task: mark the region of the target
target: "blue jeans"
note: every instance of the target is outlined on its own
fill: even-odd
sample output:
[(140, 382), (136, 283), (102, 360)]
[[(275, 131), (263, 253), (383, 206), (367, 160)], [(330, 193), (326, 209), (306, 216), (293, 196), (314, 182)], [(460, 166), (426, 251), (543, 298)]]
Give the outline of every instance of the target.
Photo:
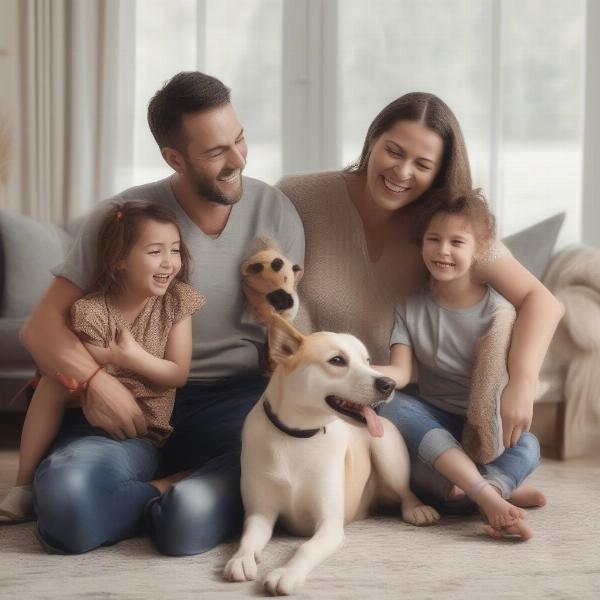
[(195, 470), (191, 476), (173, 486), (161, 497), (152, 502), (147, 515), (152, 536), (161, 552), (170, 555), (188, 555), (201, 553), (209, 550), (224, 540), (241, 532), (244, 514), (240, 491), (240, 469), (241, 431), (245, 418), (264, 391), (268, 382), (262, 375), (237, 380), (224, 385), (191, 384), (182, 389), (178, 395), (172, 422), (175, 430), (165, 446), (165, 456), (170, 472), (191, 468)]
[[(434, 406), (419, 398), (397, 391), (394, 398), (379, 410), (380, 415), (387, 418), (395, 424), (405, 440), (411, 460), (411, 488), (424, 501), (449, 512), (460, 512), (472, 510), (475, 506), (467, 499), (461, 502), (446, 501), (453, 484), (434, 469), (433, 465), (439, 456), (451, 448), (461, 448), (460, 441), (465, 420), (463, 417), (449, 413)], [(503, 498), (509, 498), (513, 490), (520, 486), (539, 464), (540, 450), (538, 440), (532, 433), (523, 433), (515, 447), (507, 448), (500, 456), (490, 463), (477, 466), (483, 477), (495, 485), (501, 491)]]
[(38, 518), (37, 534), (48, 550), (61, 553), (82, 553), (103, 545), (109, 545), (134, 534), (141, 528), (144, 507), (149, 500), (159, 494), (157, 489), (145, 482), (154, 478), (161, 465), (161, 452), (146, 439), (131, 439), (116, 441), (110, 438), (100, 429), (91, 427), (80, 410), (68, 410), (61, 430), (48, 455), (38, 467), (33, 484), (34, 509)]
[[(163, 449), (158, 449), (145, 439), (112, 440), (100, 430), (90, 426), (80, 411), (69, 411), (51, 451), (38, 468), (34, 482), (34, 508), (38, 518), (37, 532), (45, 546), (52, 551), (67, 553), (83, 553), (103, 545), (109, 545), (142, 531), (146, 513), (146, 524), (160, 551), (174, 555), (201, 553), (241, 530), (243, 514), (239, 488), (240, 435), (244, 419), (264, 390), (267, 380), (259, 375), (207, 384), (190, 384), (178, 391), (172, 423), (176, 429)], [(191, 477), (173, 486), (161, 497), (156, 489), (146, 482), (165, 473), (189, 468), (196, 470)]]

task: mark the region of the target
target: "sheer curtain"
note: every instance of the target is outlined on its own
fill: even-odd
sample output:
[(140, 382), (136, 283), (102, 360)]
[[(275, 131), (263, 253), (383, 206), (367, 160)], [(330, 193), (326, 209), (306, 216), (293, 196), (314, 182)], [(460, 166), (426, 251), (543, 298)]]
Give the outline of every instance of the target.
[(14, 136), (18, 176), (17, 193), (20, 197), (21, 212), (45, 221), (64, 223), (85, 213), (95, 202), (115, 192), (119, 185), (119, 160), (131, 154), (132, 121), (129, 109), (133, 95), (133, 40), (129, 32), (134, 20), (134, 3), (111, 0), (22, 0), (19, 4), (18, 24), (19, 30), (19, 112)]

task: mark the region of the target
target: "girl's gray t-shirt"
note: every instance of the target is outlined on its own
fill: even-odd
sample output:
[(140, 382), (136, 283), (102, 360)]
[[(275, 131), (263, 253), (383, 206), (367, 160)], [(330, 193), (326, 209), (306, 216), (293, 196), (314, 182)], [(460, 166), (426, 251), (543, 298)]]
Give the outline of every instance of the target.
[(468, 406), (472, 375), (475, 363), (477, 342), (487, 329), (497, 311), (513, 307), (502, 295), (488, 286), (487, 292), (482, 300), (474, 306), (462, 309), (447, 308), (437, 303), (429, 289), (423, 289), (395, 307), (395, 322), (389, 345), (401, 344), (411, 347), (418, 366), (418, 384), (420, 396), (435, 406), (452, 413), (464, 416)]
[(192, 317), (193, 344), (190, 380), (215, 380), (259, 372), (257, 345), (265, 344), (265, 329), (254, 322), (242, 290), (240, 266), (258, 236), (272, 239), (290, 260), (301, 265), (304, 261), (304, 230), (297, 212), (287, 197), (280, 191), (263, 182), (243, 176), (243, 193), (241, 199), (233, 206), (226, 226), (219, 236), (212, 237), (206, 234), (193, 223), (177, 202), (170, 185), (170, 177), (160, 181), (132, 188), (100, 203), (83, 224), (63, 263), (53, 269), (52, 273), (70, 280), (85, 292), (89, 291), (96, 264), (97, 238), (100, 225), (109, 207), (116, 201), (141, 199), (165, 205), (174, 211), (193, 260), (189, 283), (207, 298), (206, 305)]

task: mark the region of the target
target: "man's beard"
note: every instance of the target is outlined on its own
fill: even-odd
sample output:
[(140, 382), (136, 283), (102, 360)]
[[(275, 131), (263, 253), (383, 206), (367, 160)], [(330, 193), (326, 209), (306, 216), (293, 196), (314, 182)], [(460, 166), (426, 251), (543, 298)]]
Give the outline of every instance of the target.
[[(205, 198), (209, 201), (218, 204), (226, 206), (230, 206), (236, 203), (241, 199), (242, 193), (242, 186), (241, 171), (240, 174), (240, 183), (239, 187), (233, 194), (228, 196), (224, 194), (214, 185), (201, 176), (194, 172), (194, 185), (197, 193)], [(218, 177), (226, 177), (233, 172), (221, 172)]]

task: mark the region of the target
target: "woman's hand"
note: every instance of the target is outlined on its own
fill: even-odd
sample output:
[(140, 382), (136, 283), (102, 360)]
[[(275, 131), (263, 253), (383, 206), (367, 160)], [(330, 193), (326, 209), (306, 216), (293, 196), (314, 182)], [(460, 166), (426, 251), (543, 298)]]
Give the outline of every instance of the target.
[(501, 402), (501, 415), (503, 431), (503, 443), (506, 448), (516, 446), (522, 433), (528, 431), (531, 425), (533, 413), (533, 405), (535, 397), (536, 387), (535, 382), (530, 382), (523, 380), (516, 380), (511, 378), (502, 395)]

